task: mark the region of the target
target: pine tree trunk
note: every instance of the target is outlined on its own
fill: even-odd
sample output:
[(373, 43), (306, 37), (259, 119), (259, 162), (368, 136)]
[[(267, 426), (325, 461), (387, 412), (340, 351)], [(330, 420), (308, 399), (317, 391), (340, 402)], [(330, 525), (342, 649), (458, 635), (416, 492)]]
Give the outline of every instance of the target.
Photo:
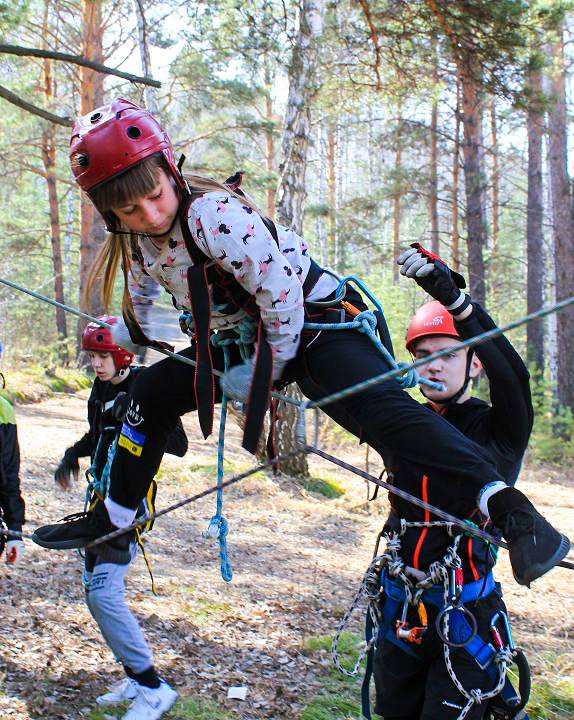
[[(50, 123), (43, 123), (41, 154), (46, 176), (50, 214), (51, 244), (52, 265), (54, 273), (54, 299), (61, 304), (65, 303), (63, 280), (63, 271), (61, 245), (61, 234), (56, 176), (55, 175), (56, 151), (54, 133), (56, 128)], [(61, 308), (56, 308), (56, 325), (58, 337), (58, 356), (61, 363), (67, 366), (68, 360), (66, 311)], [(46, 108), (51, 110), (49, 106), (54, 94), (53, 82), (50, 61), (46, 59), (43, 62), (43, 83)], [(44, 37), (48, 38), (48, 4), (46, 1), (44, 12)]]
[(492, 291), (494, 291), (498, 274), (499, 246), (499, 174), (498, 151), (498, 133), (496, 113), (496, 104), (493, 98), (490, 110), (491, 122), (492, 181), (492, 213), (491, 236), (492, 245), (490, 269), (490, 286)]
[(457, 69), (457, 78), (456, 93), (457, 95), (455, 117), (455, 130), (453, 160), (452, 185), (452, 229), (451, 233), (452, 241), (452, 268), (458, 271), (460, 270), (459, 245), (460, 237), (459, 235), (458, 188), (460, 161), (460, 133), (461, 111), (461, 89), (460, 74)]
[[(529, 83), (534, 95), (527, 113), (528, 151), (528, 185), (527, 220), (527, 314), (533, 313), (543, 307), (544, 297), (545, 264), (544, 259), (543, 209), (542, 150), (544, 119), (538, 101), (542, 94), (542, 80), (540, 71), (530, 73)], [(527, 359), (537, 373), (542, 373), (544, 366), (544, 321), (540, 319), (527, 324)]]
[(393, 245), (392, 252), (393, 274), (393, 284), (398, 283), (399, 271), (399, 267), (396, 262), (401, 250), (400, 243), (401, 209), (401, 201), (402, 197), (401, 188), (400, 176), (402, 161), (402, 142), (401, 138), (402, 118), (399, 114), (396, 121), (397, 125), (394, 135), (395, 144), (394, 153), (395, 158), (394, 171), (395, 176), (393, 186)]
[[(574, 242), (570, 180), (567, 167), (567, 116), (565, 86), (565, 61), (562, 37), (551, 48), (551, 56), (556, 69), (549, 85), (551, 105), (548, 112), (549, 148), (548, 146), (554, 239), (556, 296), (558, 301), (574, 295)], [(574, 410), (574, 364), (571, 359), (571, 348), (574, 337), (574, 310), (570, 307), (559, 312), (557, 316), (557, 397), (561, 404)]]
[[(321, 0), (303, 0), (300, 10), (299, 27), (289, 71), (289, 92), (286, 116), (277, 205), (278, 223), (291, 227), (297, 233), (302, 234), (304, 205), (306, 193), (305, 179), (309, 139), (311, 128), (311, 106), (316, 90), (316, 71), (318, 51), (318, 39), (322, 33), (324, 7)], [(283, 410), (276, 429), (276, 445), (279, 455), (295, 448), (295, 433), (298, 418), (296, 408), (289, 404)], [(281, 471), (294, 476), (308, 476), (308, 463), (305, 455), (298, 455), (284, 461), (280, 467)], [(293, 389), (292, 394), (299, 399), (303, 399), (298, 389)]]
[[(139, 46), (142, 69), (144, 77), (153, 78), (149, 49), (148, 33), (143, 0), (134, 0), (134, 5), (138, 28), (139, 40)], [(156, 90), (151, 86), (145, 84), (144, 89), (147, 108), (151, 114), (155, 116), (159, 113)]]
[(485, 217), (484, 195), (485, 183), (483, 168), (482, 145), (482, 110), (480, 102), (477, 79), (478, 68), (471, 52), (462, 53), (462, 120), (464, 131), (463, 149), (465, 182), (467, 206), (466, 210), (468, 257), (468, 265), (470, 288), (473, 298), (482, 304), (485, 304), (485, 269), (483, 253), (487, 236)]
[[(80, 211), (80, 302), (82, 299), (89, 271), (93, 265), (98, 249), (105, 240), (105, 231), (103, 222), (91, 203), (83, 196)], [(101, 0), (82, 0), (82, 55), (97, 62), (103, 63), (103, 33)], [(81, 115), (87, 114), (96, 107), (104, 104), (103, 75), (83, 66), (80, 71), (81, 95)], [(103, 308), (98, 288), (90, 299), (90, 308), (93, 315), (103, 315)], [(77, 332), (78, 348), (81, 348), (81, 336), (87, 321), (79, 318)]]
[(435, 61), (433, 71), (433, 94), (431, 112), (430, 139), (430, 175), (429, 204), (431, 251), (435, 254), (440, 254), (440, 243), (438, 209), (438, 179), (437, 164), (438, 160), (437, 145), (438, 119), (438, 109), (437, 86), (438, 81), (437, 68), (437, 60), (435, 56)]

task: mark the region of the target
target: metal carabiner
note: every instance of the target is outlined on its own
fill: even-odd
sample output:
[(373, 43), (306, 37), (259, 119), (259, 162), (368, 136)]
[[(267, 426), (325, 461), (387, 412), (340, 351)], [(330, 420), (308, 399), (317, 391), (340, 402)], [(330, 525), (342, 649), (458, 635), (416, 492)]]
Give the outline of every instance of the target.
[(502, 650), (504, 646), (500, 633), (496, 625), (498, 620), (502, 619), (508, 642), (508, 648), (514, 655), (515, 651), (515, 647), (507, 615), (505, 611), (498, 611), (491, 620), (490, 625), (491, 634), (492, 634), (494, 642), (498, 650)]

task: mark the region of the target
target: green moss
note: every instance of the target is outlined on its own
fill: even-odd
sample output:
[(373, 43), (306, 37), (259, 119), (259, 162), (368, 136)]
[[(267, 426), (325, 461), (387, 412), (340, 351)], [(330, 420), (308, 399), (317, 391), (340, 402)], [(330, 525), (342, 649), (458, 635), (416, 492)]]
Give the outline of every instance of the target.
[(345, 494), (345, 490), (338, 485), (335, 480), (317, 477), (310, 477), (312, 478), (302, 479), (299, 482), (307, 491), (316, 493), (328, 498), (331, 499), (337, 498)]

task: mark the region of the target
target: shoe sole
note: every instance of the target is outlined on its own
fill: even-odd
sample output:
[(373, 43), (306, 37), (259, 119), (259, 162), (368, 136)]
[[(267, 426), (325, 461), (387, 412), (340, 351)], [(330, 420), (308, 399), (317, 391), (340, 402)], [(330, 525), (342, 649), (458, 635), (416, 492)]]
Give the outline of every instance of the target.
[[(80, 549), (85, 548), (92, 542), (97, 539), (92, 537), (88, 538), (77, 538), (66, 540), (54, 540), (52, 541), (48, 538), (44, 539), (40, 538), (34, 533), (31, 538), (36, 544), (47, 549)], [(89, 548), (90, 552), (111, 563), (123, 565), (129, 564), (131, 560), (131, 554), (127, 551), (117, 550), (111, 547), (106, 543), (101, 543)]]
[(544, 563), (537, 563), (530, 566), (525, 574), (520, 578), (513, 572), (514, 576), (517, 583), (529, 587), (531, 583), (549, 571), (565, 558), (569, 551), (571, 546), (569, 538), (561, 534), (561, 541), (555, 553)]
[(45, 538), (40, 537), (34, 532), (31, 539), (39, 546), (49, 549), (79, 549), (84, 547), (94, 540), (94, 538), (76, 538), (65, 540), (50, 540), (49, 536)]

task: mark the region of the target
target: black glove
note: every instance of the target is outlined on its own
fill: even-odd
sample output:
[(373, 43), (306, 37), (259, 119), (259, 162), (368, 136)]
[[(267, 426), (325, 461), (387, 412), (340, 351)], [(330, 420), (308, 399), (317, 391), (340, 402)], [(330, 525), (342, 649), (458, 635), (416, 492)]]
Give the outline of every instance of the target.
[(123, 392), (119, 392), (114, 401), (112, 408), (112, 414), (115, 419), (121, 422), (124, 421), (128, 406), (128, 398), (127, 393)]
[(402, 253), (397, 260), (398, 264), (402, 266), (400, 273), (407, 277), (414, 278), (418, 285), (424, 289), (428, 294), (443, 305), (453, 314), (459, 314), (467, 307), (471, 299), (460, 290), (466, 287), (466, 281), (462, 275), (452, 270), (436, 255), (429, 252), (418, 243), (412, 243), (410, 249)]
[(60, 463), (54, 474), (54, 480), (64, 490), (70, 489), (71, 485), (71, 476), (73, 476), (74, 481), (78, 481), (79, 471), (79, 464), (77, 460), (63, 459)]

